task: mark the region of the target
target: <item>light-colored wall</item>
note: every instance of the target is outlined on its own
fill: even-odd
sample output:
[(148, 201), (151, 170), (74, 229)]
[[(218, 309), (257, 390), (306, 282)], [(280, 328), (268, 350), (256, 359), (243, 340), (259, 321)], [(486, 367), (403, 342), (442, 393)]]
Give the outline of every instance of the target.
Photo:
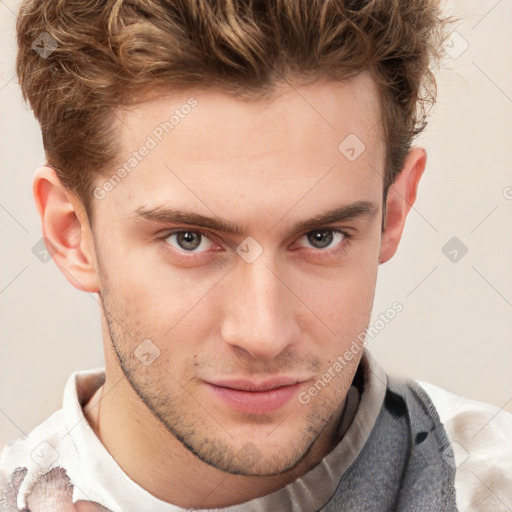
[[(410, 214), (398, 254), (380, 268), (372, 324), (397, 300), (404, 309), (383, 328), (381, 323), (376, 324), (378, 335), (368, 340), (371, 351), (389, 372), (428, 381), (464, 396), (491, 403), (512, 413), (512, 55), (512, 34), (509, 28), (512, 11), (511, 0), (460, 1), (447, 3), (447, 11), (462, 17), (448, 50), (450, 54), (438, 75), (439, 99), (426, 132), (418, 142), (428, 149), (428, 162), (414, 210)], [(1, 30), (0, 113), (1, 174), (0, 211), (1, 240), (0, 261), (0, 446), (28, 432), (60, 406), (64, 383), (72, 371), (102, 366), (103, 358), (97, 298), (72, 288), (51, 261), (43, 263), (32, 252), (41, 237), (40, 224), (31, 194), (31, 174), (44, 161), (40, 132), (31, 112), (23, 104), (14, 73), (14, 24), (18, 1), (0, 1)], [(455, 263), (449, 260), (442, 249), (453, 236), (467, 247), (467, 253)]]

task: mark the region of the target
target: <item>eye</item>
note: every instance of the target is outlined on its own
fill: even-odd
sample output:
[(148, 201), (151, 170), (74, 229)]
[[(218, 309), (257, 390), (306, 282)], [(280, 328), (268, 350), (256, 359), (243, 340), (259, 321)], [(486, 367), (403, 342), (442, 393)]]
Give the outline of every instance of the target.
[(339, 229), (333, 228), (327, 228), (325, 229), (320, 229), (309, 232), (302, 236), (310, 245), (309, 247), (316, 249), (327, 249), (334, 248), (347, 239), (347, 243), (350, 237), (347, 233)]
[(206, 235), (198, 231), (187, 230), (185, 231), (177, 231), (169, 234), (165, 239), (168, 244), (181, 251), (192, 253), (199, 253), (204, 252), (212, 248), (214, 244)]

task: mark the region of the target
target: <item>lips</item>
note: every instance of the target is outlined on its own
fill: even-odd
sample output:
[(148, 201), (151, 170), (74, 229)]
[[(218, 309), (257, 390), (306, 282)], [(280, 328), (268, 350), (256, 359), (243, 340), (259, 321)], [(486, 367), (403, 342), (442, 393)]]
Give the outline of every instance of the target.
[(301, 381), (299, 378), (283, 377), (277, 377), (259, 382), (252, 381), (248, 379), (236, 379), (228, 380), (230, 379), (210, 381), (208, 383), (221, 387), (245, 391), (266, 391), (278, 388), (280, 387), (293, 385)]
[(298, 378), (282, 377), (277, 377), (264, 381), (258, 382), (245, 379), (221, 380), (206, 382), (206, 384), (214, 396), (230, 408), (240, 412), (252, 414), (266, 414), (278, 410), (291, 400), (298, 392), (304, 381)]

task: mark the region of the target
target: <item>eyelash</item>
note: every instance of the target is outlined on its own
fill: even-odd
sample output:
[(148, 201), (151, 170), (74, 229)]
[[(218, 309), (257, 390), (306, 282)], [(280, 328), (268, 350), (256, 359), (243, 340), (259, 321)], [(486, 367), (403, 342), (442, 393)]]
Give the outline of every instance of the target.
[(303, 237), (311, 233), (320, 232), (326, 231), (332, 234), (342, 234), (343, 238), (337, 247), (328, 249), (318, 249), (301, 247), (307, 250), (312, 251), (320, 256), (331, 257), (340, 255), (345, 254), (352, 239), (354, 235), (347, 231), (339, 228), (331, 227), (326, 227), (324, 228), (318, 228), (314, 230), (309, 231), (303, 234), (299, 237), (299, 241)]
[[(299, 240), (304, 236), (312, 233), (326, 231), (330, 232), (332, 234), (342, 234), (344, 238), (336, 249), (326, 249), (302, 248), (304, 249), (308, 249), (322, 256), (331, 257), (341, 255), (346, 253), (354, 235), (347, 231), (339, 228), (331, 227), (324, 227), (315, 229), (302, 234), (299, 238)], [(173, 248), (166, 241), (171, 235), (188, 232), (199, 234), (214, 243), (216, 242), (205, 232), (197, 229), (183, 229), (181, 228), (166, 232), (157, 239), (164, 242), (164, 247), (166, 251), (171, 253), (175, 257), (181, 258), (185, 261), (190, 261), (195, 258), (200, 257), (204, 252), (200, 253), (196, 253), (183, 251), (179, 251)]]

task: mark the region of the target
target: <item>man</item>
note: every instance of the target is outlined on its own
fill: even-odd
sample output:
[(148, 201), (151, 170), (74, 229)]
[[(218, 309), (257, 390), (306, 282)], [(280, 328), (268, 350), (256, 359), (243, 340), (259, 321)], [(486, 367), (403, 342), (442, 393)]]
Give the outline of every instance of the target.
[(508, 510), (512, 502), (511, 417), (495, 408), (457, 397), (434, 386), (388, 376), (364, 347), (379, 266), (394, 255), (426, 164), (426, 151), (411, 144), (425, 125), (423, 105), (434, 98), (431, 62), (438, 54), (445, 25), (436, 2), (260, 1), (53, 2), (25, 1), (18, 20), (18, 72), (23, 91), (41, 124), (48, 163), (35, 173), (33, 189), (48, 249), (71, 285), (100, 297), (106, 369), (74, 372), (65, 389), (63, 407), (28, 435), (5, 448), (2, 458), (2, 510), (226, 511), (409, 511)]

